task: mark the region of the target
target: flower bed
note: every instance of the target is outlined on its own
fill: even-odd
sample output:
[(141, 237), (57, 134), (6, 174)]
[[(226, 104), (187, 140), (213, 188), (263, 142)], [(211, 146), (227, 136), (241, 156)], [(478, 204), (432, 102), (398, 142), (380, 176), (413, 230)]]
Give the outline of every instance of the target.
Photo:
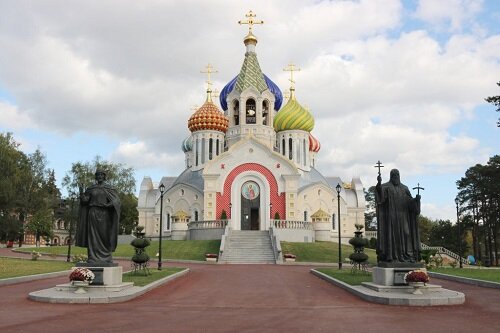
[(296, 258), (296, 255), (289, 253), (285, 253), (283, 257), (284, 257), (285, 261), (295, 262)]

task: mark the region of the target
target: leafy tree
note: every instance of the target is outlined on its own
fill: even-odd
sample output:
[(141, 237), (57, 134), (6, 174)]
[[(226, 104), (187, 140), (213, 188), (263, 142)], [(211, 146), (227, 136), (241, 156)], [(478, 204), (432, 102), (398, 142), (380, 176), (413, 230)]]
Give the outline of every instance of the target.
[(39, 246), (41, 237), (45, 237), (50, 238), (53, 236), (53, 231), (52, 233), (54, 220), (53, 210), (49, 208), (39, 210), (30, 218), (26, 224), (26, 230), (35, 235), (36, 241), (37, 246)]
[(21, 221), (15, 217), (8, 214), (6, 215), (0, 215), (0, 241), (4, 242), (9, 241), (17, 241), (20, 237), (22, 233), (22, 229), (23, 227)]
[(498, 247), (500, 227), (500, 186), (500, 156), (496, 155), (491, 157), (486, 165), (478, 164), (468, 169), (465, 174), (457, 183), (457, 187), (459, 191), (457, 197), (460, 203), (460, 212), (464, 219), (470, 225), (472, 225), (472, 245), (475, 258), (482, 259), (483, 252), (488, 259), (495, 258), (495, 253), (498, 253)]
[(125, 194), (121, 193), (120, 198), (122, 205), (121, 215), (120, 222), (119, 230), (120, 234), (127, 234), (127, 235), (131, 234), (134, 229), (138, 223), (138, 214), (137, 205), (138, 201), (135, 195), (129, 193)]
[(425, 216), (419, 215), (418, 220), (418, 222), (420, 237), (421, 242), (428, 245), (430, 244), (430, 237), (432, 230), (432, 229), (435, 224), (435, 222)]
[[(490, 96), (485, 99), (487, 102), (492, 104), (496, 106), (497, 107), (496, 111), (499, 112), (500, 112), (500, 96)], [(500, 127), (500, 117), (497, 123), (497, 127)], [(497, 82), (497, 85), (500, 86), (500, 82)]]
[(12, 209), (16, 208), (16, 202), (18, 202), (19, 194), (18, 190), (24, 177), (22, 167), (26, 162), (26, 155), (18, 150), (19, 144), (14, 140), (12, 133), (0, 134), (0, 212), (5, 216), (12, 213)]
[(365, 214), (365, 230), (369, 231), (372, 230), (377, 230), (376, 212), (375, 193), (375, 186), (371, 186), (368, 190), (364, 189), (365, 199), (366, 205)]

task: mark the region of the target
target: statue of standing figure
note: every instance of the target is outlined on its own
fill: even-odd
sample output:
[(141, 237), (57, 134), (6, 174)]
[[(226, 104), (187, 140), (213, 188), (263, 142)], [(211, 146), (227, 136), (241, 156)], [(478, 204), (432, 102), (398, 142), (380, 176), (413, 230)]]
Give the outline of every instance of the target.
[(396, 168), (390, 171), (390, 181), (382, 185), (380, 173), (379, 174), (375, 192), (377, 216), (377, 258), (378, 262), (394, 264), (401, 263), (419, 263), (420, 241), (417, 218), (420, 213), (420, 194), (413, 198), (407, 186), (403, 185), (400, 180), (400, 173)]
[(92, 185), (85, 190), (80, 185), (80, 211), (75, 240), (75, 245), (87, 248), (88, 258), (87, 263), (96, 266), (107, 266), (112, 263), (112, 254), (115, 250), (117, 245), (118, 227), (120, 216), (121, 204), (116, 190), (105, 183), (106, 177), (106, 172), (98, 169), (95, 173), (96, 184)]

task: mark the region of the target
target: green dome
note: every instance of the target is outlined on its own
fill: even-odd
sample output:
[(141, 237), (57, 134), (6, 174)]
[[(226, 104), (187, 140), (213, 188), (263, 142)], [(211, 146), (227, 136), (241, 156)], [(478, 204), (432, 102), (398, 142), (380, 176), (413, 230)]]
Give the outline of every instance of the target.
[(293, 95), (292, 96), (285, 106), (278, 112), (274, 119), (274, 128), (277, 132), (281, 131), (290, 130), (303, 130), (309, 132), (314, 128), (314, 119), (310, 112), (300, 105), (297, 101)]

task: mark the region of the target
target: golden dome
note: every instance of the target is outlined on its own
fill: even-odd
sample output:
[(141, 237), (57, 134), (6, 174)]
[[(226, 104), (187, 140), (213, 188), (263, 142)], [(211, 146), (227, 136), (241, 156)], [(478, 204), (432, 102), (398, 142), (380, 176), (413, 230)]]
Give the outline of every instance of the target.
[(207, 100), (188, 120), (188, 127), (191, 132), (202, 130), (213, 130), (217, 131), (226, 132), (229, 124), (229, 121), (213, 102), (211, 100)]

